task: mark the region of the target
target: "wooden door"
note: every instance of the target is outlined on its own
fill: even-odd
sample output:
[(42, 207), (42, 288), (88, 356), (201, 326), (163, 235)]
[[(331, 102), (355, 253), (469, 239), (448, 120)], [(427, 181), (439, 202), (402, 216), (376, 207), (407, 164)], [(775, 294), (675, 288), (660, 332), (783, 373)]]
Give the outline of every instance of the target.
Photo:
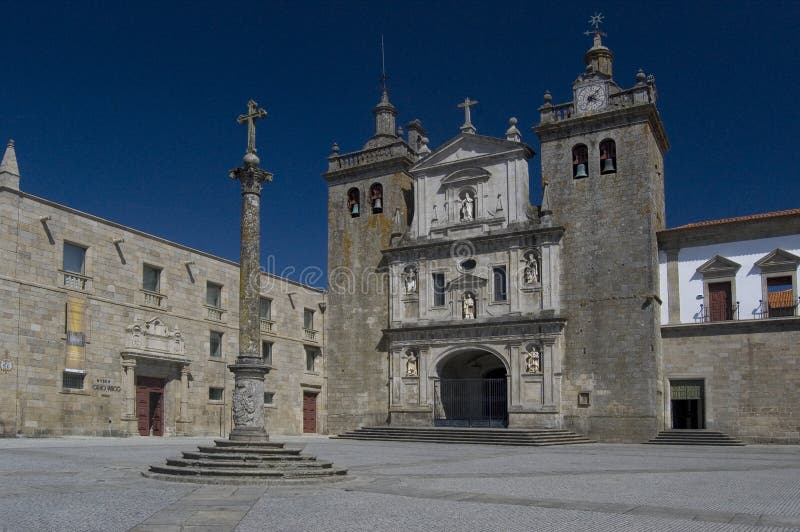
[(152, 428), (152, 435), (162, 436), (164, 429), (163, 409), (164, 397), (164, 380), (150, 377), (137, 377), (136, 386), (136, 402), (137, 424), (138, 431), (141, 436), (149, 436)]
[(303, 397), (303, 433), (314, 433), (317, 431), (316, 426), (317, 404), (317, 394), (304, 392)]
[(732, 294), (730, 282), (720, 282), (718, 283), (709, 283), (708, 287), (709, 295), (709, 321), (722, 321), (731, 319), (731, 304)]

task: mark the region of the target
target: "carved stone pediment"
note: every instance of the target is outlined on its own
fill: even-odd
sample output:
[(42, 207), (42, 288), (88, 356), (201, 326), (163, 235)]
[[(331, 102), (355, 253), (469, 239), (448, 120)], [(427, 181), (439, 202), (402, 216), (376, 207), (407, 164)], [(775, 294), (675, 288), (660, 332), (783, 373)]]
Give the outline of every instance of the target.
[(779, 248), (773, 251), (754, 263), (757, 266), (765, 273), (780, 272), (787, 272), (796, 270), (800, 261), (800, 257)]
[(137, 352), (150, 355), (155, 358), (166, 355), (170, 358), (184, 357), (184, 338), (177, 328), (171, 329), (158, 317), (154, 317), (141, 323), (134, 323), (126, 328), (127, 335), (126, 340), (126, 352)]
[(443, 179), (441, 183), (443, 188), (444, 187), (455, 185), (461, 185), (469, 183), (474, 183), (490, 179), (491, 175), (486, 169), (478, 167), (469, 167), (457, 170), (451, 173)]
[(717, 255), (697, 268), (697, 272), (701, 274), (706, 278), (723, 277), (733, 277), (741, 267), (741, 265), (731, 260), (719, 255)]
[(474, 134), (460, 134), (449, 141), (413, 167), (411, 172), (423, 171), (456, 163), (462, 163), (468, 160), (473, 160), (509, 154), (513, 152), (518, 152), (528, 158), (533, 155), (532, 149), (523, 143)]
[(487, 279), (469, 273), (465, 273), (454, 279), (447, 284), (446, 289), (448, 291), (461, 290), (476, 289), (487, 284)]

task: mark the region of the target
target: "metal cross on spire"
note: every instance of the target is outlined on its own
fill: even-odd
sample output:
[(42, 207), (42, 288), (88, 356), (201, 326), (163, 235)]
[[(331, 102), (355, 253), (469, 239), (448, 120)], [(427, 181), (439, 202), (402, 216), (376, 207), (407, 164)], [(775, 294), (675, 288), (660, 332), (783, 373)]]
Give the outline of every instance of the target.
[(248, 128), (248, 142), (247, 153), (256, 153), (256, 141), (255, 120), (263, 118), (267, 116), (267, 112), (263, 108), (259, 108), (257, 102), (251, 99), (248, 103), (248, 112), (249, 113), (237, 116), (237, 122), (240, 124), (247, 122)]
[(601, 37), (608, 35), (600, 30), (600, 26), (604, 21), (604, 17), (602, 13), (596, 12), (594, 15), (590, 16), (589, 23), (593, 29), (585, 31), (584, 34), (588, 36), (594, 36), (595, 46), (600, 45), (601, 43)]
[(385, 64), (385, 58), (384, 37), (381, 33), (381, 58), (382, 62), (381, 77), (381, 83), (383, 93), (387, 92), (387, 78)]
[(463, 108), (465, 113), (465, 120), (464, 124), (460, 128), (462, 132), (475, 134), (476, 130), (471, 121), (471, 115), (470, 108), (479, 102), (475, 100), (471, 100), (467, 96), (464, 101), (456, 106), (459, 108)]

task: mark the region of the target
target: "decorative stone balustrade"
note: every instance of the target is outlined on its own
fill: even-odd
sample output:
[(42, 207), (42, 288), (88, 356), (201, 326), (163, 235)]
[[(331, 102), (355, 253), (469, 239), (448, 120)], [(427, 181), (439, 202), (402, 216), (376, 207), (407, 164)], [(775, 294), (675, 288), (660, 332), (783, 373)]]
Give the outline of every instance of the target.
[(317, 340), (317, 335), (318, 331), (313, 330), (304, 328), (304, 335), (305, 339), (316, 342)]
[(339, 155), (335, 155), (328, 158), (329, 164), (328, 172), (333, 172), (384, 161), (398, 157), (405, 157), (412, 163), (416, 160), (416, 156), (406, 144), (402, 142), (396, 142), (396, 143), (385, 146)]
[[(655, 103), (656, 97), (655, 89), (652, 85), (646, 84), (642, 84), (609, 95), (609, 102), (607, 107), (603, 111), (649, 103)], [(563, 104), (553, 105), (547, 102), (539, 108), (541, 123), (551, 123), (564, 121), (573, 118), (576, 114), (573, 102), (569, 102)]]
[(260, 318), (260, 331), (263, 333), (274, 333), (274, 328), (275, 322), (264, 318)]
[(218, 322), (224, 321), (224, 315), (226, 311), (224, 309), (216, 307), (206, 306), (207, 312), (207, 319), (215, 321), (220, 321)]
[(86, 276), (73, 272), (62, 271), (63, 277), (63, 286), (67, 288), (79, 290), (86, 290), (90, 278)]
[(142, 290), (143, 296), (143, 304), (146, 306), (161, 308), (162, 307), (165, 296), (162, 294), (145, 290)]

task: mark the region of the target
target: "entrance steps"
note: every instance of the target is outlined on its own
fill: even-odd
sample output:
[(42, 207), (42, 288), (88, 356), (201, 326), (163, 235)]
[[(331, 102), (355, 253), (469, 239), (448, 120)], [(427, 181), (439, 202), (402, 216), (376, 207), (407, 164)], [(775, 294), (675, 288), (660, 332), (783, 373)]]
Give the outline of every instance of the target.
[(332, 437), (338, 439), (348, 439), (368, 441), (394, 441), (471, 444), (524, 446), (547, 446), (586, 443), (596, 442), (578, 434), (564, 429), (507, 429), (432, 427), (409, 427), (379, 426), (377, 427), (364, 427)]
[(215, 445), (200, 445), (197, 451), (182, 452), (182, 457), (168, 458), (165, 465), (151, 465), (149, 471), (141, 473), (146, 477), (172, 481), (215, 484), (285, 484), (289, 485), (344, 480), (348, 470), (334, 466), (331, 462), (318, 461), (315, 457), (301, 454), (301, 449), (286, 449), (283, 443), (267, 442), (245, 442), (226, 440), (215, 440)]
[(743, 442), (718, 431), (694, 429), (672, 429), (664, 431), (660, 431), (656, 437), (651, 439), (645, 443), (652, 444), (675, 445), (737, 446), (745, 446)]

